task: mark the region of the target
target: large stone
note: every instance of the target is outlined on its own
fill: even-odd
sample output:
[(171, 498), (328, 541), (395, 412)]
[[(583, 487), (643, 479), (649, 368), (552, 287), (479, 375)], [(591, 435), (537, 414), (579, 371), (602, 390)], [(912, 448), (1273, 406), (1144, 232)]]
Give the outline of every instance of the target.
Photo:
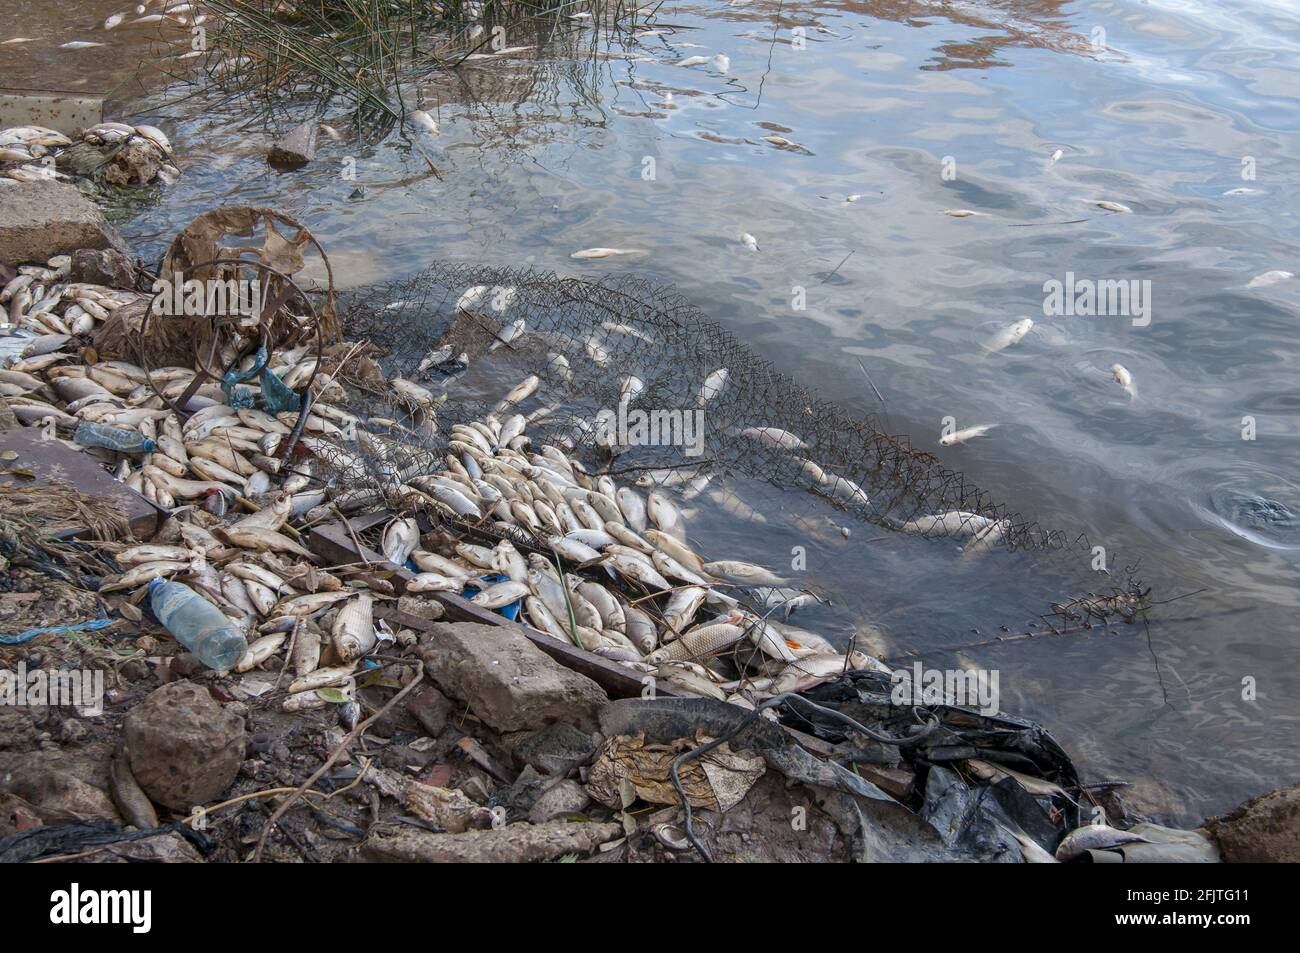
[(60, 182), (33, 182), (0, 188), (0, 261), (19, 262), (43, 262), (59, 254), (71, 254), (79, 249), (114, 248), (127, 255), (128, 249), (116, 231), (109, 225), (96, 205), (83, 196), (74, 186)]
[(113, 248), (104, 249), (79, 249), (73, 254), (70, 277), (73, 282), (96, 284), (114, 288), (129, 289), (133, 288), (135, 283), (135, 270), (128, 256)]
[(1210, 818), (1204, 825), (1219, 847), (1223, 860), (1228, 863), (1255, 862), (1295, 863), (1300, 861), (1300, 783), (1286, 788), (1278, 789), (1250, 799), (1228, 814)]
[(540, 728), (554, 721), (566, 721), (588, 730), (595, 730), (598, 709), (608, 701), (604, 691), (591, 680), (558, 664), (534, 645), (517, 628), (473, 623), (435, 623), (421, 641), (423, 659), (427, 674), (447, 693), (469, 705), (472, 712), (489, 726), (501, 732)]
[(548, 787), (534, 803), (529, 812), (529, 820), (535, 824), (541, 824), (561, 815), (581, 813), (591, 803), (587, 792), (575, 781), (563, 779)]
[(156, 690), (129, 712), (125, 720), (126, 738), (132, 772), (140, 786), (153, 801), (179, 811), (189, 812), (191, 807), (216, 800), (236, 778), (245, 750), (245, 726), (242, 718), (218, 705), (206, 690), (191, 682), (181, 681), (168, 684)]
[(315, 158), (318, 134), (318, 125), (314, 122), (305, 122), (295, 127), (274, 143), (268, 154), (268, 160), (272, 165), (293, 167), (308, 163)]

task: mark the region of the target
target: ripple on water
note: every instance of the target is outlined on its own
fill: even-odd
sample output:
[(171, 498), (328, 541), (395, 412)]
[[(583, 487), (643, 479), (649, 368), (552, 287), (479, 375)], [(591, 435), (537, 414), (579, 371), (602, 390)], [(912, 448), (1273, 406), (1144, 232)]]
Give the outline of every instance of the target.
[(1208, 507), (1202, 507), (1204, 517), (1211, 522), (1221, 525), (1240, 537), (1260, 546), (1277, 550), (1300, 550), (1300, 517), (1295, 508), (1300, 500), (1300, 489), (1283, 479), (1267, 473), (1250, 474), (1250, 486), (1245, 485), (1243, 475), (1215, 487), (1208, 493)]

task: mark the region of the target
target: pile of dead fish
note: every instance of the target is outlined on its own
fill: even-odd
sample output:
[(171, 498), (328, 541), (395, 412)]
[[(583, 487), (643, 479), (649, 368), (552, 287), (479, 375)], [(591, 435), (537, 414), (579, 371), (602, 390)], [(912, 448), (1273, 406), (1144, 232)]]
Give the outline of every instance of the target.
[(169, 140), (162, 131), (151, 125), (134, 126), (118, 122), (103, 122), (83, 130), (75, 140), (55, 130), (38, 126), (23, 126), (0, 130), (0, 184), (69, 179), (91, 175), (97, 180), (114, 186), (145, 185), (157, 180), (171, 185), (180, 175)]
[[(66, 360), (66, 356), (47, 358), (45, 354), (59, 351), (70, 344), (73, 336), (90, 335), (119, 308), (147, 297), (137, 292), (69, 281), (72, 262), (71, 256), (61, 255), (49, 260), (46, 265), (24, 265), (19, 267), (17, 275), (0, 290), (0, 304), (7, 315), (7, 323), (50, 338), (31, 342), (23, 359), (28, 373), (37, 372)], [(4, 386), (0, 394), (13, 399), (36, 387), (25, 379)]]
[(403, 422), (358, 417), (334, 404), (344, 388), (320, 369), (308, 345), (273, 352), (268, 370), (291, 391), (310, 383), (315, 399), (291, 466), (276, 456), (299, 418), (293, 410), (275, 415), (245, 405), (262, 395), (255, 380), (234, 408), (220, 385), (205, 383), (188, 396), (183, 420), (165, 403), (183, 398), (196, 373), (185, 367), (143, 368), (121, 360), (84, 361), (80, 337), (139, 294), (66, 282), (68, 261), (56, 258), (44, 266), (26, 266), (0, 293), (16, 326), (31, 333), (0, 373), (0, 391), (21, 421), (63, 436), (90, 422), (139, 436), (129, 452), (92, 448), (121, 480), (164, 509), (176, 511), (160, 538), (117, 554), (122, 575), (105, 581), (108, 589), (139, 589), (158, 576), (185, 581), (245, 627), (253, 639), (239, 670), (250, 670), (284, 651), (292, 675), (290, 708), (325, 704), (317, 689), (350, 686), (356, 663), (390, 635), (372, 616), (373, 600), (393, 593), (368, 591), (364, 582), (318, 569), (300, 531), (307, 524), (400, 501), (406, 514), (422, 510), (476, 527), (479, 535), (421, 534), (412, 515), (398, 516), (384, 531), (382, 549), (392, 564), (419, 569), (407, 591), (465, 593), (473, 586), (472, 603), (492, 611), (519, 603), (525, 620), (544, 632), (664, 682), (675, 690), (749, 705), (775, 693), (799, 691), (853, 669), (882, 667), (862, 652), (841, 653), (820, 635), (788, 624), (789, 608), (805, 596), (768, 568), (697, 551), (686, 539), (684, 514), (663, 489), (639, 490), (589, 473), (581, 462), (554, 445), (530, 446), (527, 418), (510, 410), (540, 387), (537, 377), (528, 377), (481, 419), (450, 426), (446, 456), (431, 466), (392, 468), (397, 493), (329, 476), (352, 461), (358, 471), (423, 448), (438, 431), (436, 408), (446, 398), (400, 377), (387, 380), (395, 406), (405, 407)]
[[(645, 496), (605, 475), (591, 476), (580, 462), (551, 444), (531, 450), (524, 415), (504, 412), (537, 383), (530, 377), (484, 419), (451, 426), (445, 468), (406, 476), (405, 496), (502, 536), (494, 547), (462, 540), (443, 553), (416, 548), (419, 536), (413, 521), (391, 524), (383, 541), (385, 556), (399, 565), (409, 557), (420, 571), (408, 585), (410, 592), (480, 590), (468, 601), (492, 611), (521, 601), (524, 617), (539, 630), (662, 681), (676, 690), (751, 706), (756, 700), (783, 692), (800, 691), (852, 669), (885, 668), (861, 652), (840, 653), (821, 635), (758, 614), (737, 597), (757, 589), (768, 593), (772, 610), (799, 593), (768, 568), (735, 559), (709, 559), (687, 543), (683, 513), (664, 491), (652, 490)], [(521, 537), (537, 541), (526, 557), (511, 540)], [(507, 579), (485, 586), (483, 575), (500, 574)], [(731, 668), (723, 672), (710, 663), (724, 656)]]

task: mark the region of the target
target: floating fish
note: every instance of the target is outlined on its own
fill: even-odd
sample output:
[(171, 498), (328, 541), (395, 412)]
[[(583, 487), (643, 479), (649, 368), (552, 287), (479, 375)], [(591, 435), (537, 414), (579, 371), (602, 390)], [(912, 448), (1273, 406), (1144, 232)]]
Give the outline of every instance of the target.
[(1251, 279), (1246, 285), (1247, 288), (1264, 287), (1279, 283), (1295, 277), (1293, 273), (1282, 270), (1272, 270), (1258, 275)]
[(1129, 396), (1131, 400), (1136, 398), (1135, 386), (1131, 372), (1121, 364), (1116, 363), (1111, 366), (1111, 372), (1113, 378)]
[(946, 434), (940, 437), (938, 444), (946, 447), (961, 444), (975, 438), (984, 436), (998, 425), (980, 425)]
[(429, 113), (422, 109), (416, 109), (411, 111), (407, 114), (413, 125), (425, 132), (432, 135), (438, 135), (440, 131), (438, 124)]
[(985, 346), (990, 352), (998, 352), (1016, 344), (1033, 328), (1034, 322), (1028, 318), (1023, 318), (1013, 323), (1000, 331), (989, 340)]
[(578, 251), (571, 254), (571, 258), (584, 260), (601, 259), (609, 257), (619, 256), (639, 253), (637, 250), (602, 247), (595, 247)]

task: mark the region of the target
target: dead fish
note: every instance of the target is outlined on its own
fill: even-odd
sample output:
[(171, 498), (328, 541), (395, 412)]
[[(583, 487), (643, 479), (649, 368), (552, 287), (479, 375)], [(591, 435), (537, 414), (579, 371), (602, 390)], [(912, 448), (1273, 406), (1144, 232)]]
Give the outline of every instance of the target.
[(67, 334), (46, 334), (34, 338), (21, 351), (19, 357), (24, 360), (50, 354), (61, 349), (71, 340), (71, 336)]
[(706, 376), (699, 397), (699, 405), (702, 407), (721, 394), (728, 377), (728, 369), (724, 367), (715, 370)]
[(696, 573), (705, 574), (704, 564), (700, 556), (696, 553), (684, 542), (672, 534), (657, 529), (645, 528), (644, 533), (645, 539), (653, 546), (669, 555), (684, 566), (690, 568)]
[(419, 528), (415, 520), (410, 518), (399, 518), (390, 522), (383, 535), (382, 549), (385, 558), (399, 566), (403, 565), (419, 543)]
[(342, 661), (351, 662), (369, 653), (375, 646), (377, 639), (373, 616), (374, 598), (368, 594), (362, 594), (345, 603), (336, 616), (331, 632), (335, 650)]
[(107, 17), (104, 22), (103, 27), (106, 31), (110, 31), (122, 23), (125, 14), (119, 13), (115, 13)]
[(316, 558), (311, 552), (281, 533), (261, 527), (240, 527), (236, 525), (225, 528), (222, 532), (231, 544), (242, 548), (274, 552), (286, 552), (312, 560)]
[(1011, 777), (1030, 794), (1041, 797), (1066, 796), (1066, 792), (1059, 784), (1019, 772), (1001, 765), (979, 759), (970, 759), (965, 762), (972, 772), (980, 779), (995, 783), (1007, 777)]
[(637, 249), (623, 249), (603, 247), (595, 247), (578, 251), (571, 254), (571, 258), (583, 260), (589, 260), (640, 253)]
[(187, 561), (194, 557), (194, 552), (187, 547), (170, 545), (145, 544), (128, 549), (118, 554), (115, 558), (119, 565), (124, 568), (149, 562), (164, 560)]
[(950, 511), (943, 513), (917, 518), (898, 525), (898, 529), (904, 532), (923, 534), (973, 535), (993, 524), (994, 520), (977, 514), (965, 511)]
[(1011, 525), (1010, 519), (1004, 519), (995, 522), (976, 532), (973, 539), (960, 550), (963, 555), (968, 555), (990, 550), (1004, 538)]
[(792, 450), (809, 449), (803, 439), (792, 433), (775, 427), (743, 428), (741, 434), (756, 440), (765, 446), (774, 449)]
[(706, 659), (731, 647), (745, 638), (745, 627), (739, 623), (743, 618), (738, 614), (732, 614), (720, 622), (700, 627), (685, 633), (678, 639), (646, 656), (646, 661), (655, 664), (676, 660), (691, 660)]
[(967, 209), (946, 209), (943, 214), (950, 217), (959, 218), (982, 216), (986, 213), (983, 213)]
[(990, 352), (999, 352), (1019, 342), (1034, 326), (1032, 319), (1024, 318), (1013, 323), (1000, 331), (987, 342), (986, 347)]
[(553, 352), (548, 352), (547, 357), (547, 371), (551, 373), (566, 383), (570, 383), (573, 377), (568, 359), (563, 355)]
[(541, 380), (535, 375), (530, 375), (509, 392), (494, 408), (493, 413), (499, 413), (507, 408), (525, 400), (537, 391)]
[(472, 573), (463, 566), (447, 558), (437, 554), (421, 550), (416, 550), (411, 554), (411, 558), (422, 572), (431, 572), (450, 577), (468, 577)]
[(810, 655), (788, 664), (774, 680), (770, 690), (773, 695), (789, 692), (802, 692), (824, 682), (838, 678), (847, 671), (865, 669), (869, 664), (864, 653), (853, 652), (848, 655)]
[(520, 318), (503, 327), (496, 335), (493, 341), (488, 348), (489, 352), (494, 351), (501, 346), (510, 344), (524, 333), (526, 328), (526, 319)]
[(513, 580), (503, 582), (492, 585), (472, 597), (469, 601), (478, 606), (488, 609), (496, 609), (507, 605), (529, 594), (530, 590), (527, 585)]
[(687, 68), (702, 65), (708, 64), (710, 61), (708, 57), (697, 55), (693, 55), (682, 59), (674, 63), (674, 66)]
[(83, 49), (88, 48), (101, 47), (106, 44), (94, 41), (70, 41), (59, 45), (59, 49)]
[(746, 584), (778, 587), (786, 584), (786, 580), (761, 566), (738, 560), (723, 560), (703, 564), (703, 568), (706, 574)]
[(680, 511), (665, 495), (657, 491), (650, 491), (647, 500), (647, 512), (651, 520), (659, 530), (672, 535), (679, 539), (683, 539), (685, 535), (684, 525), (681, 521)]
[(422, 109), (416, 109), (411, 111), (407, 114), (413, 125), (425, 132), (432, 135), (438, 135), (440, 131), (437, 123), (429, 113)]
[(338, 602), (351, 597), (353, 592), (322, 592), (282, 599), (273, 610), (274, 615), (280, 617), (304, 617), (312, 615)]
[(1020, 846), (1025, 863), (1046, 863), (1053, 864), (1059, 862), (1056, 858), (1020, 830), (1013, 830), (1003, 827), (1002, 829), (1016, 840)]
[(972, 439), (984, 436), (998, 425), (981, 425), (957, 431), (941, 436), (938, 442), (940, 446), (948, 447), (964, 443)]
[(445, 345), (441, 347), (430, 351), (420, 361), (417, 370), (418, 373), (422, 373), (433, 367), (440, 365), (447, 361), (452, 356), (453, 350), (452, 345)]
[(287, 637), (286, 633), (275, 633), (262, 637), (249, 644), (244, 654), (237, 663), (235, 667), (236, 672), (248, 672), (273, 656), (285, 642)]
[(756, 252), (760, 249), (756, 238), (751, 234), (743, 231), (739, 236), (739, 240), (748, 250)]
[(333, 687), (345, 684), (351, 680), (355, 667), (355, 663), (316, 669), (291, 683), (288, 690), (292, 694), (315, 691), (322, 688)]
[(415, 593), (426, 592), (447, 592), (460, 593), (463, 589), (467, 580), (466, 576), (447, 576), (432, 572), (422, 572), (417, 574), (407, 583), (406, 591)]
[(1131, 400), (1136, 398), (1135, 386), (1131, 372), (1121, 364), (1116, 363), (1111, 366), (1111, 372), (1113, 378), (1129, 396)]
[(1115, 213), (1131, 213), (1132, 209), (1123, 204), (1107, 200), (1085, 200), (1087, 202), (1105, 210)]
[(1272, 270), (1254, 277), (1246, 284), (1246, 288), (1263, 287), (1269, 286), (1295, 277), (1293, 273), (1282, 270)]
[(1058, 861), (1065, 862), (1080, 856), (1089, 850), (1113, 848), (1127, 843), (1150, 843), (1149, 839), (1140, 835), (1118, 830), (1103, 824), (1089, 824), (1074, 830), (1061, 841), (1056, 850), (1055, 856)]
[(298, 618), (294, 623), (292, 640), (293, 644), (289, 660), (291, 670), (295, 676), (302, 677), (316, 670), (320, 660), (322, 644), (321, 633), (314, 623), (305, 618)]

